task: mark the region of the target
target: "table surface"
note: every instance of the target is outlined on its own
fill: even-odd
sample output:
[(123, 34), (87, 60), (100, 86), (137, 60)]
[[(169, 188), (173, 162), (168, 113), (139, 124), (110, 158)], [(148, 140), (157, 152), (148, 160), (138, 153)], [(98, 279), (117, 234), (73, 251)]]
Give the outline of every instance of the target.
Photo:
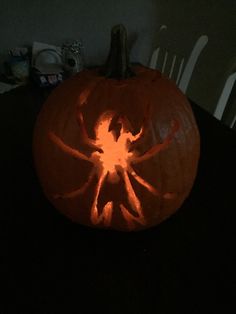
[(201, 154), (197, 177), (190, 195), (177, 213), (157, 227), (137, 233), (123, 233), (90, 229), (70, 222), (57, 212), (44, 197), (33, 166), (31, 150), (33, 126), (45, 95), (35, 88), (23, 87), (0, 96), (2, 148), (1, 176), (2, 185), (1, 228), (3, 243), (1, 250), (3, 256), (2, 263), (4, 298), (0, 305), (0, 314), (17, 313), (112, 313), (147, 314), (182, 313), (214, 313), (222, 308), (222, 313), (236, 313), (232, 310), (233, 300), (233, 255), (235, 248), (235, 213), (236, 207), (235, 196), (236, 134), (198, 106), (191, 102), (201, 136)]

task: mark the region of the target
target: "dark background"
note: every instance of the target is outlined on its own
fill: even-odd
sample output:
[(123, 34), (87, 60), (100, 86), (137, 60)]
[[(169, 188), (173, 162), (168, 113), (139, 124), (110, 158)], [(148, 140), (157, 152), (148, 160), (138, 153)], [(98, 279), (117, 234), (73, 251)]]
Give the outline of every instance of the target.
[(235, 181), (230, 180), (235, 178), (236, 142), (235, 132), (229, 129), (192, 102), (192, 105), (201, 135), (201, 154), (198, 173), (192, 192), (179, 211), (161, 225), (145, 231), (134, 233), (123, 233), (91, 229), (72, 223), (54, 209), (44, 197), (34, 169), (31, 151), (32, 135), (34, 123), (44, 97), (37, 88), (24, 87), (0, 96), (1, 124), (1, 164), (2, 198), (0, 215), (1, 229), (1, 251), (2, 289), (0, 307), (0, 314), (17, 313), (120, 313), (150, 314), (155, 313), (214, 313), (218, 310), (223, 313), (234, 313), (235, 291), (234, 270), (235, 266), (233, 255), (235, 248)]

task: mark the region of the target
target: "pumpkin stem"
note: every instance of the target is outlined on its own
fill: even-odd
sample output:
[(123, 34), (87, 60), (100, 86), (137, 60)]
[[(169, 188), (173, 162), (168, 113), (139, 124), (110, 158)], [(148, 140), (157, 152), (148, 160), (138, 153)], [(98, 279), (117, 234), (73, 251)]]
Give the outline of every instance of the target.
[(106, 62), (102, 70), (102, 74), (108, 78), (121, 79), (125, 79), (135, 75), (134, 74), (130, 67), (129, 63), (129, 59), (127, 45), (127, 32), (125, 28), (122, 24), (118, 24), (113, 27), (111, 31), (111, 41), (109, 54)]

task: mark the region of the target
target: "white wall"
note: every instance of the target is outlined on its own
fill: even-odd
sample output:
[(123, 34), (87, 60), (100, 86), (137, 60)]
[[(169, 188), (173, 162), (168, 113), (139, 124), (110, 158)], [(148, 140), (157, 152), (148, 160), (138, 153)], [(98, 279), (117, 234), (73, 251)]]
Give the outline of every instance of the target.
[(136, 61), (146, 64), (150, 56), (151, 50), (155, 43), (156, 33), (162, 23), (168, 25), (168, 37), (171, 46), (177, 50), (182, 50), (183, 54), (189, 53), (195, 41), (202, 34), (209, 35), (209, 41), (202, 53), (198, 62), (188, 89), (188, 95), (195, 101), (209, 111), (213, 110), (222, 88), (228, 70), (236, 61), (236, 24), (235, 20), (236, 12), (236, 0), (119, 0), (66, 0), (0, 0), (0, 61), (4, 59), (8, 50), (18, 45), (30, 45), (34, 41), (39, 41), (56, 44), (60, 44), (68, 38), (82, 38), (85, 48), (86, 63), (90, 65), (103, 62), (108, 52), (111, 26), (117, 23), (122, 23), (126, 25), (130, 38), (133, 43), (131, 53), (131, 61)]

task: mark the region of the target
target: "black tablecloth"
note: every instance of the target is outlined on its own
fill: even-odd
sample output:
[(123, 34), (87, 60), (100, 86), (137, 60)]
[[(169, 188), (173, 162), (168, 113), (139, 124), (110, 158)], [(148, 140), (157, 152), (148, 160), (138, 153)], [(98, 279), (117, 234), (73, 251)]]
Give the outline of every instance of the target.
[(17, 313), (81, 313), (142, 314), (163, 313), (215, 313), (219, 309), (223, 313), (236, 313), (232, 311), (233, 299), (233, 255), (235, 248), (235, 212), (236, 208), (235, 195), (236, 136), (235, 132), (226, 127), (198, 106), (192, 103), (192, 107), (199, 127), (201, 138), (201, 155), (197, 177), (191, 193), (177, 213), (157, 227), (137, 233), (123, 233), (90, 229), (70, 222), (53, 208), (44, 197), (33, 166), (31, 148), (33, 126), (43, 99), (42, 94), (35, 89), (25, 87), (0, 96), (1, 124), (1, 168), (2, 198), (0, 214), (1, 230), (1, 265), (2, 277), (1, 282), (3, 294), (0, 309), (0, 314)]

